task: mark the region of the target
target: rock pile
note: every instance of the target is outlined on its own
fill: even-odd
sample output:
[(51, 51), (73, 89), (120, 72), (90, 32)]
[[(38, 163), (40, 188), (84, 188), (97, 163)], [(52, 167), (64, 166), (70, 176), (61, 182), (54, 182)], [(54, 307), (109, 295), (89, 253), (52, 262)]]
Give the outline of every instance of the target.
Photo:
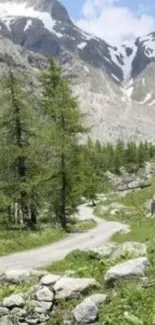
[[(95, 279), (89, 279), (85, 278), (81, 279), (77, 278), (61, 277), (58, 275), (51, 274), (47, 274), (41, 277), (39, 283), (32, 288), (26, 293), (20, 293), (11, 295), (3, 299), (2, 303), (0, 305), (0, 325), (27, 325), (44, 324), (52, 317), (51, 315), (55, 302), (61, 299), (69, 298), (78, 296), (82, 293), (89, 289), (98, 287), (98, 284)], [(34, 272), (29, 270), (11, 270), (2, 275), (1, 276), (1, 284), (3, 278), (3, 284), (7, 286), (9, 284), (14, 283), (18, 284), (26, 281), (34, 275)], [(96, 301), (100, 299), (96, 297)], [(38, 274), (36, 271), (35, 273), (37, 276)]]

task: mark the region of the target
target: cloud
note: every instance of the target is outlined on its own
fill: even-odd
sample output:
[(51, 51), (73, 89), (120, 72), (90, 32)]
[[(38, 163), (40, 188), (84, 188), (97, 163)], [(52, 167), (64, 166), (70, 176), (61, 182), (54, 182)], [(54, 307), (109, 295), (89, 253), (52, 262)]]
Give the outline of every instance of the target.
[(145, 14), (143, 10), (139, 10), (135, 12), (128, 7), (122, 6), (119, 4), (120, 0), (86, 0), (81, 10), (81, 19), (76, 22), (79, 27), (86, 31), (104, 39), (109, 43), (113, 44), (117, 44), (132, 40), (139, 36), (144, 35), (150, 32), (155, 30), (155, 19), (151, 15)]

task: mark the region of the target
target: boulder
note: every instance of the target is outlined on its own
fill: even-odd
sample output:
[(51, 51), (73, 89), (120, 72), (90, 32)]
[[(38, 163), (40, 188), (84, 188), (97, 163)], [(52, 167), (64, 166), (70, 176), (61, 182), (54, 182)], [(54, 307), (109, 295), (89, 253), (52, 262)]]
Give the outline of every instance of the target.
[(73, 311), (74, 318), (77, 324), (81, 325), (90, 324), (94, 322), (98, 319), (98, 309), (96, 305), (93, 301), (89, 300), (84, 300), (83, 302), (76, 306), (76, 307)]
[(61, 299), (69, 297), (73, 297), (78, 295), (88, 289), (98, 287), (98, 284), (96, 280), (91, 278), (72, 278), (64, 277), (57, 281), (57, 282), (54, 286), (54, 290), (56, 293), (56, 299)]
[(108, 243), (104, 245), (104, 246), (96, 248), (95, 248), (88, 251), (92, 251), (101, 257), (101, 258), (106, 257), (110, 257), (111, 255), (117, 247), (117, 244), (113, 243)]
[(48, 285), (46, 286), (54, 285), (61, 277), (60, 275), (50, 274), (48, 274), (41, 278), (40, 283), (42, 285)]
[(39, 314), (45, 314), (50, 311), (51, 311), (53, 304), (52, 302), (36, 301), (32, 301), (32, 303), (34, 307), (34, 311)]
[(26, 320), (29, 325), (35, 325), (39, 323), (39, 318), (37, 318), (27, 317)]
[(26, 270), (22, 269), (24, 270), (10, 270), (6, 271), (4, 275), (4, 279), (8, 282), (14, 283), (18, 283), (25, 282), (31, 275), (31, 270)]
[(44, 286), (39, 288), (38, 289), (36, 293), (36, 297), (38, 301), (52, 302), (54, 298), (54, 292), (51, 291), (48, 287)]
[(148, 258), (144, 257), (140, 257), (140, 258), (128, 260), (128, 261), (121, 263), (118, 264), (108, 270), (106, 274), (104, 279), (105, 281), (105, 283), (109, 284), (114, 282), (116, 281), (129, 279), (133, 277), (140, 277), (145, 275), (145, 273), (150, 265)]
[(19, 318), (23, 318), (26, 317), (27, 313), (25, 309), (23, 308), (18, 308), (16, 307), (11, 310), (11, 315), (21, 317)]
[(14, 325), (9, 316), (2, 316), (4, 317), (0, 318), (0, 325)]
[(5, 298), (3, 301), (3, 306), (8, 308), (19, 307), (23, 307), (25, 305), (25, 301), (22, 294), (12, 294), (14, 295), (10, 295), (10, 296)]
[(87, 302), (91, 301), (92, 302), (97, 306), (95, 307), (99, 307), (99, 305), (106, 303), (108, 300), (108, 296), (105, 294), (94, 294), (90, 296), (84, 299), (86, 300), (83, 301)]
[(5, 307), (0, 307), (0, 317), (7, 315), (9, 312), (9, 310)]
[(147, 252), (147, 248), (145, 244), (140, 243), (136, 242), (125, 242), (117, 247), (112, 254), (111, 257), (114, 260), (116, 260), (122, 257), (126, 257), (124, 256), (129, 255), (132, 257), (135, 257), (146, 256)]

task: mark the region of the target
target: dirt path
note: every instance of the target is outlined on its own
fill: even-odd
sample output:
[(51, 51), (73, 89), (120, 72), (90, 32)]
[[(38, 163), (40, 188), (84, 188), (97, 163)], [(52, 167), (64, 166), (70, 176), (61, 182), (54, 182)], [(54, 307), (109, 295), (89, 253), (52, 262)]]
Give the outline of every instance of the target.
[(97, 222), (97, 226), (93, 229), (88, 232), (84, 233), (72, 234), (68, 236), (68, 237), (53, 244), (39, 248), (19, 253), (17, 253), (4, 257), (0, 257), (0, 272), (3, 272), (8, 269), (26, 269), (30, 268), (34, 269), (40, 267), (42, 267), (52, 262), (57, 261), (64, 258), (68, 253), (75, 249), (95, 248), (100, 246), (106, 243), (110, 238), (113, 234), (119, 231), (128, 229), (128, 227), (119, 223), (115, 222), (111, 222), (105, 221), (93, 215), (93, 209), (87, 205), (83, 205), (79, 207), (79, 211), (78, 215), (80, 220), (89, 219), (93, 219)]

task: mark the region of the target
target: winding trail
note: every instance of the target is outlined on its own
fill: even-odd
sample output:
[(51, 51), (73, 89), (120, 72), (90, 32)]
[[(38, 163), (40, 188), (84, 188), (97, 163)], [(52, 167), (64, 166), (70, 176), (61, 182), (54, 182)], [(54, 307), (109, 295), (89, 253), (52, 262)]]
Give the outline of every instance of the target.
[(42, 267), (53, 262), (63, 259), (67, 254), (76, 249), (95, 248), (102, 246), (107, 242), (113, 234), (120, 231), (124, 231), (128, 230), (128, 226), (121, 224), (117, 222), (109, 222), (101, 219), (95, 216), (91, 207), (86, 204), (79, 207), (78, 216), (79, 220), (85, 220), (92, 219), (97, 222), (97, 226), (93, 229), (87, 232), (83, 233), (78, 233), (70, 235), (66, 238), (50, 245), (35, 249), (13, 254), (8, 256), (0, 257), (0, 272), (4, 272), (8, 269), (35, 269), (39, 267)]

